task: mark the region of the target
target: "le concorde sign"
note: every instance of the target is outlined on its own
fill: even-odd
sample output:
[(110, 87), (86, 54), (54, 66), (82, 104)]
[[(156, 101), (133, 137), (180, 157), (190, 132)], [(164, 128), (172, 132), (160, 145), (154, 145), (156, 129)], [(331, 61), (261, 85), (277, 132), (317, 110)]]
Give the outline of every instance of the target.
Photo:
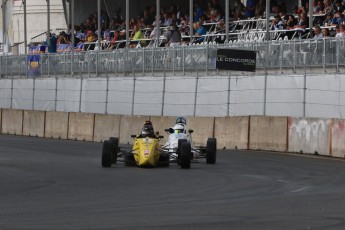
[(218, 49), (217, 52), (216, 68), (225, 70), (246, 71), (255, 72), (256, 66), (256, 52), (254, 51), (243, 50), (229, 49)]

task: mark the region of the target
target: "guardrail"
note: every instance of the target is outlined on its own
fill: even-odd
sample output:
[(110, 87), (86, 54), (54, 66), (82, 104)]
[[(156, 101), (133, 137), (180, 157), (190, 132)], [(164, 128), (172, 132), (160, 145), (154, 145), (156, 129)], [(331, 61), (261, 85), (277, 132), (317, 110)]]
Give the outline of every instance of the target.
[[(228, 48), (249, 50), (253, 50), (257, 51), (257, 69), (262, 69), (271, 68), (276, 69), (291, 68), (293, 69), (307, 67), (322, 67), (324, 71), (328, 67), (335, 67), (336, 71), (345, 63), (345, 39), (325, 39), (321, 40), (289, 40), (260, 42), (254, 41), (236, 41), (225, 44), (219, 45), (211, 43), (188, 46), (174, 47), (119, 49), (112, 51), (103, 51), (69, 52), (50, 54), (37, 54), (21, 55), (1, 56), (0, 63), (1, 77), (8, 77), (16, 76), (23, 77), (30, 75), (30, 68), (35, 68), (34, 76), (39, 77), (44, 77), (52, 75), (56, 75), (71, 76), (75, 75), (90, 76), (99, 76), (103, 74), (129, 74), (133, 73), (152, 74), (158, 71), (172, 73), (173, 75), (177, 72), (204, 71), (208, 74), (208, 71), (216, 70), (216, 61), (217, 49), (222, 48)], [(32, 62), (32, 56), (35, 56), (35, 62)]]

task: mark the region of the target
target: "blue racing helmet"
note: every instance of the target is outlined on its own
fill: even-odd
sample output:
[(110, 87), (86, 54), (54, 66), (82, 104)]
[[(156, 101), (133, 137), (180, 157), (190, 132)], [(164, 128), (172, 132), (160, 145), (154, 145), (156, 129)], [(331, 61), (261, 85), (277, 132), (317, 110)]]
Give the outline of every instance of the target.
[(178, 117), (176, 120), (175, 124), (180, 124), (187, 125), (186, 119), (183, 117)]

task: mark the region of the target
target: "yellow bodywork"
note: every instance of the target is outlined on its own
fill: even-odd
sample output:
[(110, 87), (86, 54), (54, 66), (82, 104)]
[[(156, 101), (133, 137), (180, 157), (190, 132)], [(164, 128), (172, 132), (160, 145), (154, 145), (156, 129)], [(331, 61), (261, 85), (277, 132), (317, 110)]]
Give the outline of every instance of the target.
[(159, 139), (155, 138), (151, 138), (145, 137), (147, 138), (136, 138), (133, 147), (132, 151), (133, 151), (135, 161), (137, 165), (137, 166), (144, 167), (152, 167), (156, 166), (159, 160), (160, 154), (160, 146)]

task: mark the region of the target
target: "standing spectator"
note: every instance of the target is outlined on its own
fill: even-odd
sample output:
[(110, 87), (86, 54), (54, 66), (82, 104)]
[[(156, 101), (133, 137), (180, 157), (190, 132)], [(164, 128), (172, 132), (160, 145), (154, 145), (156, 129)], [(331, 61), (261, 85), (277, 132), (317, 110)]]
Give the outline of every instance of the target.
[(246, 5), (245, 17), (247, 18), (251, 18), (255, 16), (256, 2), (255, 0), (247, 0)]
[(182, 16), (183, 18), (185, 14), (183, 10), (180, 5), (177, 5), (176, 8), (177, 13), (176, 11), (176, 17), (178, 21), (179, 24), (181, 21), (182, 20), (180, 20)]
[(242, 0), (235, 0), (235, 2), (234, 6), (232, 10), (232, 13), (234, 20), (238, 20), (244, 18), (244, 14), (245, 10), (246, 9), (244, 5), (241, 1)]
[(317, 40), (319, 39), (323, 39), (323, 36), (320, 26), (317, 25), (312, 28), (314, 33), (314, 35), (313, 39)]
[(262, 17), (264, 15), (266, 8), (265, 10), (266, 5), (266, 1), (264, 0), (259, 0), (258, 4), (256, 5), (255, 12), (255, 17), (258, 18)]
[(53, 36), (50, 32), (49, 34), (49, 38), (48, 36), (46, 43), (48, 44), (48, 39), (50, 39), (50, 43), (48, 47), (48, 52), (51, 53), (56, 53), (57, 49), (57, 38), (54, 33)]
[(179, 46), (181, 44), (181, 40), (182, 40), (181, 34), (177, 28), (177, 26), (173, 24), (171, 24), (170, 27), (169, 31), (168, 31), (166, 36), (167, 42), (167, 44), (171, 47)]
[(199, 5), (198, 1), (195, 1), (194, 4), (195, 9), (194, 10), (194, 22), (199, 22), (199, 20), (203, 15), (203, 11)]

